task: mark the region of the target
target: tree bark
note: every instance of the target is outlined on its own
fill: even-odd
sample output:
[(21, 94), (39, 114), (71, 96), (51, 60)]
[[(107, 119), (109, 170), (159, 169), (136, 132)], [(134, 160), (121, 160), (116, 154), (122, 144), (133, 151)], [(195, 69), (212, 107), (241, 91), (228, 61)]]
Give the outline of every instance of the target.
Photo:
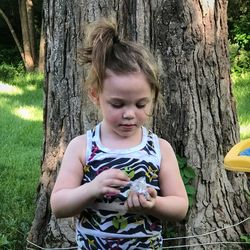
[(33, 0), (26, 0), (27, 16), (28, 31), (29, 35), (29, 39), (31, 55), (35, 65), (36, 65), (36, 57), (35, 42), (35, 38), (34, 21), (33, 4)]
[[(121, 33), (125, 36), (142, 43), (150, 48), (154, 53), (164, 74), (161, 80), (162, 84), (162, 92), (167, 109), (166, 113), (157, 113), (152, 122), (153, 129), (162, 137), (170, 141), (177, 153), (187, 158), (189, 165), (196, 169), (197, 177), (194, 184), (197, 190), (196, 201), (189, 213), (181, 232), (188, 235), (204, 233), (233, 224), (247, 217), (249, 213), (249, 205), (244, 195), (247, 180), (244, 174), (234, 174), (226, 172), (223, 165), (223, 158), (226, 153), (239, 139), (239, 130), (231, 86), (227, 39), (227, 4), (226, 0), (210, 1), (172, 0), (139, 0), (113, 1), (95, 0), (82, 1), (57, 0), (51, 1), (45, 0), (44, 9), (45, 17), (46, 56), (45, 75), (44, 140), (44, 148), (41, 168), (42, 170), (35, 217), (28, 239), (39, 245), (49, 247), (63, 247), (74, 246), (74, 219), (66, 219), (56, 220), (51, 213), (49, 199), (60, 165), (63, 154), (68, 143), (72, 138), (84, 132), (93, 126), (98, 120), (97, 113), (88, 100), (87, 95), (81, 87), (81, 83), (85, 75), (84, 69), (77, 64), (77, 51), (81, 48), (84, 35), (85, 23), (90, 22), (102, 16), (113, 16), (119, 20)], [(246, 232), (250, 233), (249, 224), (242, 224), (241, 227), (233, 228), (201, 238), (193, 238), (185, 240), (187, 244), (202, 244), (215, 241), (239, 241), (239, 237)], [(234, 245), (234, 249), (239, 249), (241, 245)], [(206, 246), (207, 250), (215, 247)], [(198, 249), (204, 249), (201, 245)]]
[[(195, 3), (191, 1), (176, 1), (163, 1), (161, 7), (155, 17), (154, 22), (156, 42), (156, 50), (161, 55), (163, 71), (167, 73), (162, 80), (164, 99), (166, 101), (167, 113), (155, 119), (154, 129), (163, 137), (168, 139), (179, 154), (184, 155), (188, 160), (189, 165), (195, 167), (198, 176), (195, 183), (197, 191), (195, 205), (191, 208), (186, 225), (186, 234), (190, 235), (208, 232), (230, 225), (240, 221), (249, 215), (249, 205), (245, 197), (246, 180), (245, 175), (228, 173), (224, 170), (223, 161), (224, 157), (232, 145), (239, 141), (239, 129), (231, 86), (227, 32), (227, 2), (223, 0), (219, 1), (199, 1)], [(250, 230), (249, 224), (245, 224), (240, 228), (233, 228), (198, 239), (194, 238), (190, 239), (185, 243), (194, 244), (218, 241), (238, 241), (241, 235)], [(206, 247), (206, 249), (211, 249), (215, 246)], [(159, 124), (164, 124), (160, 128)]]
[(30, 40), (29, 26), (27, 12), (26, 0), (18, 0), (19, 10), (21, 25), (22, 35), (23, 43), (23, 47), (25, 62), (25, 67), (27, 71), (33, 71), (35, 67), (35, 64), (34, 59), (32, 56), (32, 52)]
[(45, 41), (44, 32), (44, 28), (43, 19), (42, 22), (40, 35), (39, 52), (38, 69), (39, 72), (44, 73), (45, 61)]

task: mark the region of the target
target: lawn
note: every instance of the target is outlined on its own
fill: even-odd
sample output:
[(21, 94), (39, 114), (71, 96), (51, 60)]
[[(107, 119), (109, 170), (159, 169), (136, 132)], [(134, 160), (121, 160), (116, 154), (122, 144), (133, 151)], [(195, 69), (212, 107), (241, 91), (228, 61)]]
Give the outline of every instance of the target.
[(236, 75), (232, 77), (233, 81), (233, 92), (237, 102), (237, 111), (240, 127), (240, 131), (241, 139), (243, 139), (250, 138), (250, 72), (243, 74), (239, 76)]
[(0, 209), (0, 249), (24, 249), (26, 235), (30, 227), (33, 216), (34, 215), (36, 190), (40, 174), (40, 163), (42, 139), (42, 89), (35, 84), (31, 84), (19, 86), (15, 86), (4, 84), (0, 82), (0, 119), (1, 123), (0, 130), (1, 137), (0, 144), (0, 177), (1, 181), (0, 186), (0, 194), (1, 198)]

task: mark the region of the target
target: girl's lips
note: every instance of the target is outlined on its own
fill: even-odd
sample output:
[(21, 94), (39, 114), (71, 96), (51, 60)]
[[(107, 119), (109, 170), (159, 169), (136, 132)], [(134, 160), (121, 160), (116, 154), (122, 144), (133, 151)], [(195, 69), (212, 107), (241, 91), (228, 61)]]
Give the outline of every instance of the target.
[(134, 124), (122, 124), (119, 126), (128, 127), (134, 127), (136, 125)]
[(137, 126), (134, 124), (122, 124), (119, 126), (125, 129), (132, 129)]

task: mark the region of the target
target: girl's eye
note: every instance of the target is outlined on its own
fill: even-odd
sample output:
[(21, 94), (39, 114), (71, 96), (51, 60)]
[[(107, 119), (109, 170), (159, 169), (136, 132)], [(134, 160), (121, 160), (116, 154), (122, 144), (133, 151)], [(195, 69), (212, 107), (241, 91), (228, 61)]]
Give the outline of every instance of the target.
[(145, 107), (147, 105), (143, 103), (138, 103), (137, 105), (136, 103), (136, 107), (139, 109), (141, 109)]
[(121, 108), (123, 107), (123, 104), (121, 103), (111, 103), (111, 106), (114, 108), (118, 108), (116, 109)]

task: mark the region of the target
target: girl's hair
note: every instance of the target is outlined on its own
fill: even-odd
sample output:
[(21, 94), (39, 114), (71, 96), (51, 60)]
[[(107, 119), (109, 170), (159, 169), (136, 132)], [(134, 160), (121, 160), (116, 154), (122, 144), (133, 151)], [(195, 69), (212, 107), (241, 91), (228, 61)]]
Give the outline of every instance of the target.
[(125, 74), (129, 73), (142, 72), (145, 76), (154, 94), (154, 106), (156, 105), (159, 95), (160, 90), (159, 79), (159, 73), (157, 65), (153, 56), (146, 48), (134, 42), (122, 40), (118, 35), (118, 30), (117, 23), (112, 19), (100, 19), (99, 21), (92, 23), (87, 31), (85, 48), (80, 51), (79, 56), (80, 62), (90, 64), (90, 66), (87, 78), (85, 82), (87, 88), (95, 87), (98, 91), (102, 91), (104, 79), (105, 80), (107, 68), (116, 74)]

